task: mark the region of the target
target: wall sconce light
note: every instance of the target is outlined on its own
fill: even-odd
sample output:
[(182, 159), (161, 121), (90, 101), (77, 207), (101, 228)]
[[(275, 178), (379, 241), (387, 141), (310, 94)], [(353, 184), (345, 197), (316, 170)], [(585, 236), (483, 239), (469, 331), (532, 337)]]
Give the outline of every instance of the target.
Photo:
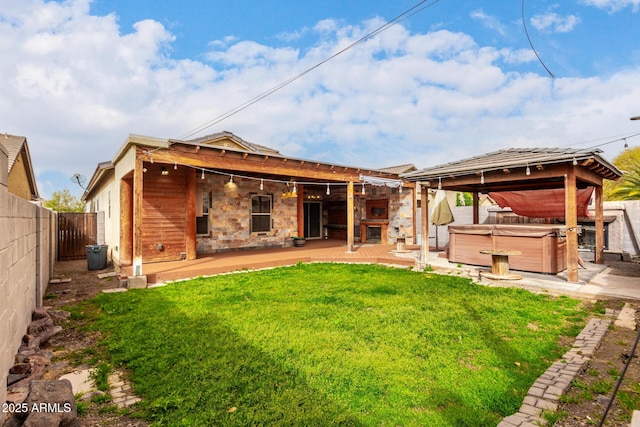
[(165, 176), (169, 174), (168, 170), (163, 166), (161, 169), (161, 175), (165, 175)]

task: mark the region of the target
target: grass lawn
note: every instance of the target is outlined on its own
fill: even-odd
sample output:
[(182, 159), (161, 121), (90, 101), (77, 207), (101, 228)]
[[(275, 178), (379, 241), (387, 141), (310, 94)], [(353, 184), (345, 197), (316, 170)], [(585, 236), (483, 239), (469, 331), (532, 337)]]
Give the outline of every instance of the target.
[(91, 303), (99, 306), (93, 328), (102, 331), (111, 363), (128, 368), (136, 392), (142, 399), (141, 414), (160, 425), (264, 425), (317, 426), (340, 425), (369, 426), (495, 426), (504, 417), (517, 411), (529, 387), (565, 349), (559, 347), (560, 335), (576, 336), (585, 324), (587, 313), (577, 300), (537, 295), (514, 289), (489, 288), (473, 284), (470, 280), (373, 265), (302, 264), (292, 267), (190, 280), (154, 289), (100, 295)]

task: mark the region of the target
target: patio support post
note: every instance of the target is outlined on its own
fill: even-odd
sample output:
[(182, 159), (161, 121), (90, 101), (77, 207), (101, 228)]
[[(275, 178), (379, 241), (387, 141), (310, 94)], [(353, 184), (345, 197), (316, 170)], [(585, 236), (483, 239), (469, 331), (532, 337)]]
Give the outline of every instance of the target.
[(187, 168), (186, 173), (186, 194), (187, 200), (185, 224), (186, 229), (185, 233), (186, 255), (186, 260), (195, 260), (197, 255), (196, 224), (196, 170), (193, 168)]
[(576, 199), (577, 193), (577, 183), (575, 169), (574, 167), (569, 167), (567, 175), (565, 175), (565, 218), (567, 245), (566, 244), (567, 262), (567, 282), (578, 282), (578, 241), (577, 218), (577, 203)]
[(347, 185), (347, 242), (348, 252), (350, 253), (354, 251), (354, 241), (355, 237), (354, 232), (354, 181), (349, 181)]
[(428, 187), (420, 182), (421, 192), (421, 237), (420, 258), (419, 263), (421, 268), (423, 269), (427, 267), (429, 260), (429, 222), (428, 211), (429, 207), (428, 198)]
[(479, 224), (479, 193), (475, 190), (472, 194), (473, 214), (473, 224)]
[(132, 257), (133, 253), (132, 249), (133, 237), (133, 179), (129, 178), (123, 178), (121, 181), (120, 196), (120, 260), (121, 265), (132, 265), (133, 261)]
[(603, 189), (601, 185), (595, 186), (595, 230), (595, 249), (594, 260), (595, 264), (604, 264), (604, 222)]
[(136, 157), (134, 173), (134, 179), (133, 216), (133, 276), (142, 276), (142, 225), (143, 203), (143, 160)]
[(306, 237), (304, 233), (304, 186), (301, 184), (297, 184), (297, 236), (302, 237)]

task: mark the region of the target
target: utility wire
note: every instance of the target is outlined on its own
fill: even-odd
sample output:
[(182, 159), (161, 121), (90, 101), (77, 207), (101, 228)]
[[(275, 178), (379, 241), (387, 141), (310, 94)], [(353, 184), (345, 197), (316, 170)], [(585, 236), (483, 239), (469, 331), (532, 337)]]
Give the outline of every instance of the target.
[(240, 112), (285, 87), (338, 56), (382, 32), (403, 21), (427, 8), (433, 6), (441, 0), (433, 0), (429, 3), (428, 0), (423, 0), (371, 32), (344, 48), (311, 67), (277, 85), (272, 88), (234, 108), (233, 108), (202, 125), (182, 135), (179, 139), (186, 139)]
[(522, 0), (522, 21), (526, 36), (528, 41), (531, 48), (535, 54), (539, 61), (550, 76), (551, 78), (555, 78), (555, 76), (544, 63), (533, 45), (527, 28), (525, 16), (525, 0)]

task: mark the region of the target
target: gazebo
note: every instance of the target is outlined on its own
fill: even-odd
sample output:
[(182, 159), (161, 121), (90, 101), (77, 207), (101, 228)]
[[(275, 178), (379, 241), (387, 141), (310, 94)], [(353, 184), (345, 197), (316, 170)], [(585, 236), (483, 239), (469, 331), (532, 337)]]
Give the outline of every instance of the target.
[[(603, 179), (618, 180), (623, 173), (603, 158), (600, 149), (541, 148), (510, 148), (401, 175), (405, 180), (416, 182), (421, 186), (422, 194), (422, 233), (421, 264), (428, 264), (428, 198), (424, 196), (430, 188), (472, 193), (473, 197), (473, 224), (479, 224), (479, 194), (493, 193), (504, 196), (507, 201), (517, 199), (508, 195), (519, 196), (521, 207), (525, 211), (533, 210), (538, 217), (564, 218), (566, 230), (567, 281), (577, 283), (579, 262), (578, 245), (578, 218), (586, 209), (591, 193), (595, 193), (595, 263), (603, 264), (604, 253)], [(581, 194), (587, 194), (586, 203)]]

